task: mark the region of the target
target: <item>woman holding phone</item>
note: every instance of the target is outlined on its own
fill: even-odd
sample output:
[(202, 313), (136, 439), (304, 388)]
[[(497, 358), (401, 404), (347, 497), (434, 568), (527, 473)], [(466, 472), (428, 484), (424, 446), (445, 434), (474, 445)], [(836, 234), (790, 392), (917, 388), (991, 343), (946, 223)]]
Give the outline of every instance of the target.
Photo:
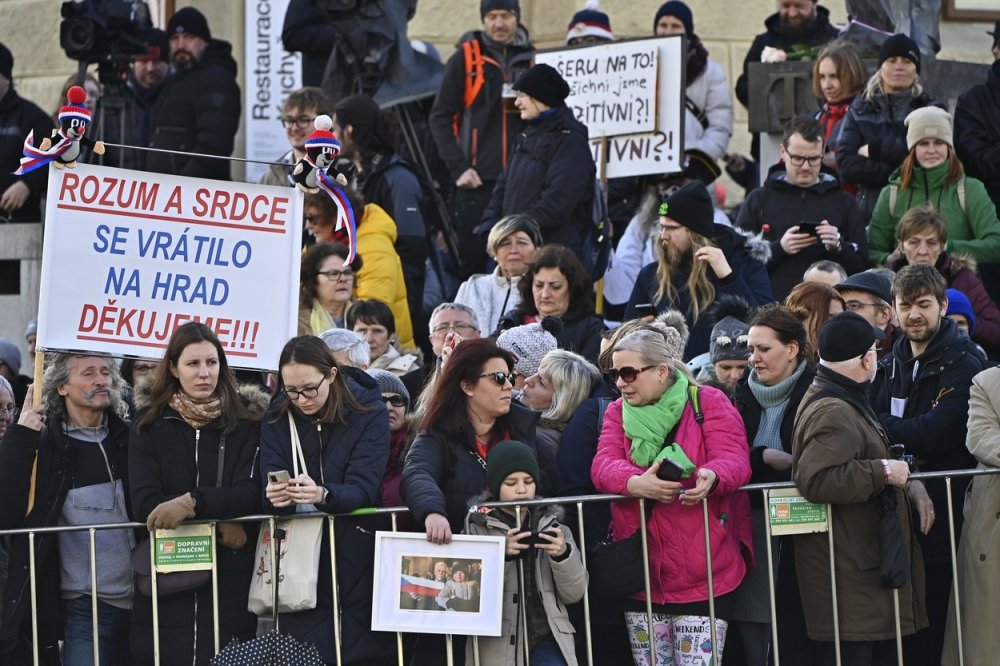
[[(650, 586), (656, 631), (647, 626), (645, 593), (636, 594), (625, 600), (625, 614), (636, 664), (646, 664), (649, 656), (642, 633), (654, 640), (659, 664), (682, 664), (682, 636), (699, 646), (712, 641), (705, 548), (705, 525), (700, 506), (703, 499), (708, 499), (716, 621), (717, 654), (722, 655), (731, 605), (729, 595), (740, 583), (752, 558), (749, 504), (745, 494), (734, 492), (751, 477), (744, 424), (725, 394), (708, 386), (696, 388), (678, 362), (684, 346), (680, 333), (657, 322), (620, 340), (613, 349), (613, 369), (608, 372), (623, 396), (608, 406), (591, 472), (597, 491), (646, 498), (649, 509), (648, 534)], [(622, 502), (613, 504), (611, 531), (616, 541), (629, 537), (640, 528), (639, 502)], [(702, 423), (697, 422), (696, 409), (702, 413)]]
[[(338, 367), (324, 341), (312, 336), (298, 336), (287, 342), (279, 357), (280, 387), (261, 424), (261, 470), (266, 482), (264, 490), (264, 508), (278, 514), (307, 513), (344, 514), (360, 508), (375, 506), (389, 453), (389, 420), (377, 382), (356, 368)], [(341, 658), (343, 664), (381, 663), (394, 649), (394, 641), (371, 631), (371, 593), (373, 582), (374, 535), (359, 520), (341, 517), (335, 523), (339, 601), (341, 613)], [(334, 641), (333, 585), (330, 562), (331, 549), (325, 524), (322, 533), (316, 608), (280, 616), (281, 629), (303, 642), (315, 644), (326, 663), (338, 663)], [(292, 426), (299, 437), (306, 466), (294, 477)]]
[[(267, 406), (267, 394), (255, 386), (238, 386), (217, 336), (203, 323), (190, 322), (175, 329), (152, 382), (140, 382), (134, 397), (137, 410), (129, 440), (129, 485), (134, 517), (152, 529), (175, 529), (186, 519), (228, 519), (255, 514), (259, 511), (258, 483), (252, 474), (259, 437), (259, 415)], [(248, 640), (255, 636), (256, 618), (246, 610), (253, 565), (256, 528), (249, 523), (217, 523), (216, 552), (218, 558), (220, 645), (225, 646), (233, 639)], [(158, 599), (160, 665), (208, 664), (215, 652), (212, 585), (207, 581), (199, 587)], [(152, 604), (148, 596), (134, 596), (131, 641), (134, 663), (153, 664)]]

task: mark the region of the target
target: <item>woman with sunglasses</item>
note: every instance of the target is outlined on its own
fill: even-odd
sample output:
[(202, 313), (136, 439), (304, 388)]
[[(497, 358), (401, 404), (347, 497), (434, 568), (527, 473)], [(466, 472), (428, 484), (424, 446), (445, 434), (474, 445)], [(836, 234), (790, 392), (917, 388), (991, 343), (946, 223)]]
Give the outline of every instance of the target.
[[(461, 533), (470, 501), (479, 496), (487, 484), (486, 459), (490, 449), (500, 442), (511, 439), (524, 442), (535, 451), (542, 473), (539, 483), (540, 492), (556, 496), (558, 489), (558, 475), (554, 465), (553, 450), (537, 441), (536, 430), (539, 414), (512, 401), (514, 357), (488, 339), (471, 339), (458, 344), (443, 367), (432, 389), (421, 420), (419, 433), (413, 443), (404, 463), (401, 487), (403, 497), (418, 525), (423, 523), (428, 541), (441, 544), (450, 542), (453, 533)], [(436, 637), (420, 636), (413, 663), (428, 664), (444, 663), (445, 644)], [(456, 654), (463, 654), (464, 646), (461, 641), (453, 647)]]
[[(325, 342), (313, 336), (299, 336), (287, 342), (279, 358), (280, 390), (265, 415), (261, 427), (260, 458), (261, 478), (267, 480), (264, 489), (264, 509), (278, 514), (311, 513), (341, 514), (376, 505), (390, 445), (389, 419), (376, 381), (358, 369), (337, 366)], [(393, 650), (394, 642), (369, 630), (371, 620), (372, 560), (374, 556), (374, 537), (357, 519), (337, 518), (335, 528), (343, 664), (383, 659)], [(301, 641), (315, 644), (326, 663), (336, 663), (329, 531), (323, 527), (316, 608), (280, 616), (281, 629)], [(306, 469), (286, 482), (273, 482), (268, 475), (281, 471), (294, 472), (291, 430), (293, 423), (305, 457)]]
[[(376, 381), (389, 418), (390, 440), (388, 461), (381, 481), (379, 505), (385, 507), (397, 507), (405, 505), (400, 490), (401, 478), (404, 460), (413, 440), (412, 422), (408, 414), (410, 407), (410, 394), (401, 379), (393, 373), (382, 369), (370, 369), (366, 372)], [(400, 516), (400, 529), (407, 529), (412, 520), (405, 514)], [(403, 520), (407, 521), (407, 527), (403, 526)]]
[[(689, 387), (693, 383), (680, 360), (684, 343), (677, 330), (659, 325), (629, 334), (614, 346), (610, 374), (623, 397), (608, 406), (591, 472), (597, 491), (646, 498), (650, 513), (647, 521), (651, 596), (657, 632), (648, 627), (644, 592), (625, 600), (625, 618), (632, 641), (635, 664), (647, 664), (646, 635), (656, 643), (656, 652), (667, 657), (657, 664), (682, 664), (681, 640), (693, 639), (694, 646), (709, 645), (712, 640), (702, 500), (707, 499), (708, 521), (712, 546), (712, 571), (715, 599), (717, 652), (723, 652), (731, 609), (731, 592), (737, 588), (752, 560), (749, 505), (745, 494), (734, 491), (750, 479), (750, 466), (744, 426), (726, 394), (707, 386), (695, 389), (703, 423), (698, 422)], [(625, 539), (640, 528), (639, 502), (622, 502), (612, 505), (611, 531), (615, 540)]]
[[(152, 382), (140, 382), (134, 397), (137, 411), (130, 435), (128, 460), (131, 502), (135, 519), (154, 529), (175, 529), (186, 519), (231, 519), (259, 512), (258, 484), (252, 473), (259, 440), (259, 417), (266, 407), (268, 395), (255, 386), (238, 386), (218, 337), (203, 323), (189, 322), (174, 330)], [(221, 522), (217, 523), (216, 554), (218, 563), (220, 644), (225, 647), (234, 637), (244, 641), (254, 638), (257, 620), (247, 609), (249, 585), (253, 570), (256, 529), (254, 524)], [(212, 587), (207, 581), (199, 587), (158, 599), (160, 665), (207, 665), (215, 653)], [(134, 595), (131, 638), (133, 663), (153, 664), (153, 620), (151, 599), (141, 595)]]
[[(813, 349), (801, 317), (785, 306), (773, 305), (758, 310), (750, 320), (748, 336), (751, 370), (746, 380), (736, 386), (734, 401), (745, 426), (750, 447), (751, 483), (770, 483), (791, 480), (792, 434), (799, 403), (814, 379)], [(736, 592), (734, 599), (733, 628), (739, 632), (747, 666), (766, 666), (771, 638), (771, 618), (768, 595), (765, 530), (761, 493), (749, 493), (753, 516), (753, 530), (756, 564)], [(776, 604), (781, 641), (779, 655), (790, 663), (808, 663), (810, 643), (806, 635), (798, 593), (791, 537), (785, 537), (775, 542)], [(737, 657), (728, 652), (727, 660)]]
[(344, 328), (346, 313), (352, 302), (356, 275), (361, 269), (362, 261), (359, 255), (350, 266), (346, 263), (349, 253), (348, 248), (340, 243), (324, 243), (313, 246), (303, 257), (300, 270), (300, 295), (298, 329), (300, 335), (318, 335), (331, 328)]

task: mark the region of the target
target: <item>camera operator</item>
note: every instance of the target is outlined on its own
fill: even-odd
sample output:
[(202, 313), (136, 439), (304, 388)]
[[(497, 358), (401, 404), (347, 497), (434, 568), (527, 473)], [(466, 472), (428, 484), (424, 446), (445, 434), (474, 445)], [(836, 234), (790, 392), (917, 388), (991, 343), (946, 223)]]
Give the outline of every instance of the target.
[[(892, 442), (904, 445), (906, 452), (914, 456), (921, 472), (972, 468), (977, 463), (965, 446), (969, 393), (973, 377), (985, 367), (974, 345), (945, 314), (948, 306), (946, 281), (931, 264), (913, 264), (900, 269), (892, 283), (892, 293), (903, 336), (896, 340), (891, 351), (881, 361), (868, 400)], [(926, 599), (930, 627), (903, 640), (906, 664), (939, 664), (952, 581), (948, 530), (946, 486), (942, 480), (927, 480), (926, 488), (932, 502), (930, 517), (922, 516), (917, 536), (923, 551), (926, 569), (935, 573), (926, 577)], [(952, 480), (952, 493), (957, 543), (963, 521), (963, 499), (968, 482), (967, 477)], [(942, 517), (935, 522), (934, 514)]]

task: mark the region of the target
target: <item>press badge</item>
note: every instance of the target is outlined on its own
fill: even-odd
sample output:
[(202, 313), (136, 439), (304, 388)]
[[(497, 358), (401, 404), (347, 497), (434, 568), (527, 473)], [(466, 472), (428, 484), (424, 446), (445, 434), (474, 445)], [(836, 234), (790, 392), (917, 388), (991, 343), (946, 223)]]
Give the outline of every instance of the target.
[(514, 84), (511, 82), (504, 82), (502, 88), (502, 98), (516, 98), (516, 92), (513, 87)]

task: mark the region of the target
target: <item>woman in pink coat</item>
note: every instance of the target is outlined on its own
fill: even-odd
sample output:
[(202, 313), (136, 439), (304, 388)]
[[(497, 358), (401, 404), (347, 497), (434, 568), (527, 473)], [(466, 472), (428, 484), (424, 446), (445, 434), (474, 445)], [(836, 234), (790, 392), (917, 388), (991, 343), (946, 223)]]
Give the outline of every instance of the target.
[[(709, 387), (698, 388), (695, 394), (704, 423), (698, 424), (689, 386), (695, 385), (679, 363), (684, 346), (675, 330), (653, 324), (622, 339), (615, 347), (610, 375), (623, 396), (608, 407), (592, 468), (592, 478), (598, 491), (646, 498), (653, 511), (647, 525), (654, 627), (649, 631), (643, 593), (626, 601), (626, 615), (636, 664), (646, 664), (649, 656), (645, 635), (655, 641), (656, 666), (700, 663), (712, 652), (702, 499), (708, 498), (718, 655), (722, 654), (726, 637), (729, 595), (739, 585), (753, 559), (749, 503), (745, 493), (734, 492), (749, 480), (751, 471), (743, 421), (724, 393)], [(638, 502), (620, 502), (612, 506), (612, 531), (617, 541), (638, 531), (640, 519)], [(680, 480), (667, 482), (656, 475), (659, 469), (679, 466)]]

